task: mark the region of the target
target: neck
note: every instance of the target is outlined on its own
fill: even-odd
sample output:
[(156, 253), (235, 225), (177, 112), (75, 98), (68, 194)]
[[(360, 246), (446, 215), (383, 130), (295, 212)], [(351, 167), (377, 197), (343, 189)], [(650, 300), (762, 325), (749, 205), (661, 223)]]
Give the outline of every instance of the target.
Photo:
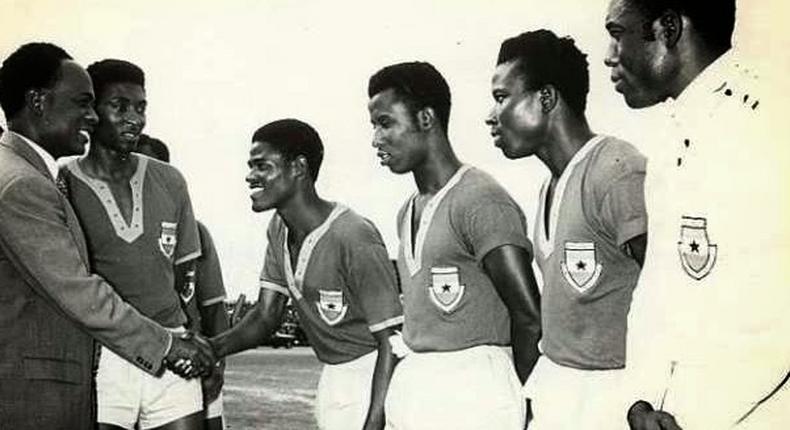
[(83, 164), (93, 176), (110, 180), (128, 180), (136, 172), (138, 159), (130, 153), (123, 153), (110, 149), (98, 142), (91, 145)]
[(426, 144), (429, 146), (430, 150), (425, 160), (419, 167), (413, 170), (413, 174), (416, 185), (420, 194), (435, 194), (447, 183), (461, 166), (462, 164), (455, 154), (447, 137), (443, 136), (431, 136)]
[(317, 195), (314, 188), (309, 188), (297, 194), (281, 207), (277, 209), (277, 213), (281, 216), (288, 227), (297, 237), (304, 237), (322, 224), (331, 213), (334, 208), (334, 203), (324, 200)]
[(563, 120), (553, 121), (549, 126), (547, 141), (537, 153), (538, 157), (550, 171), (552, 175), (555, 179), (560, 177), (571, 160), (584, 144), (590, 140), (594, 135), (584, 117), (580, 118), (574, 117), (571, 113), (566, 113)]

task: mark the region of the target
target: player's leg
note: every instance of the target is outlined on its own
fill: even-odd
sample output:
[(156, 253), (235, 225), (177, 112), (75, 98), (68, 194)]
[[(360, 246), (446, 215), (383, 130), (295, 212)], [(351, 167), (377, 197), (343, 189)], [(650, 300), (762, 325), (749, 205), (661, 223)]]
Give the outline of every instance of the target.
[(133, 429), (137, 420), (140, 402), (140, 389), (144, 372), (107, 348), (102, 347), (99, 359), (99, 364), (96, 376), (96, 394), (98, 430), (104, 430)]
[(354, 430), (361, 429), (364, 425), (370, 402), (372, 381), (378, 352), (374, 351), (349, 362), (336, 365), (325, 365), (322, 371), (317, 392), (316, 407), (316, 417), (320, 430)]
[(151, 430), (204, 430), (204, 416), (202, 410), (160, 426), (151, 428)]
[(204, 417), (202, 390), (201, 384), (199, 379), (186, 380), (168, 371), (158, 377), (145, 374), (145, 381), (142, 388), (142, 397), (139, 418), (139, 426), (141, 430), (158, 429), (177, 429), (202, 430)]
[(223, 397), (221, 392), (218, 397), (204, 408), (204, 422), (206, 430), (224, 430), (223, 409)]

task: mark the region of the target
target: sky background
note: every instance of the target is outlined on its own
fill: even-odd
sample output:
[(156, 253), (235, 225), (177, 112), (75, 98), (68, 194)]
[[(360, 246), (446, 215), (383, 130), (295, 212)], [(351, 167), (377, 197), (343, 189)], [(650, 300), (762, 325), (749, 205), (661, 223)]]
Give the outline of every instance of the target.
[[(365, 1), (267, 0), (186, 1), (44, 0), (4, 0), (0, 22), (0, 57), (5, 58), (22, 43), (45, 40), (62, 46), (83, 66), (107, 57), (132, 61), (144, 69), (149, 106), (146, 132), (168, 143), (173, 163), (187, 178), (196, 214), (211, 230), (223, 267), (229, 298), (234, 299), (241, 293), (257, 299), (257, 279), (266, 246), (265, 230), (271, 214), (253, 214), (244, 177), (251, 135), (261, 124), (290, 116), (313, 124), (324, 141), (326, 154), (318, 185), (319, 193), (331, 200), (342, 201), (377, 224), (393, 257), (398, 249), (394, 217), (398, 208), (415, 189), (411, 175), (396, 176), (380, 165), (371, 144), (366, 91), (368, 78), (380, 68), (401, 61), (422, 60), (432, 62), (448, 80), (454, 98), (448, 134), (460, 158), (494, 175), (522, 206), (532, 229), (538, 190), (548, 172), (536, 159), (507, 161), (493, 145), (483, 120), (491, 107), (490, 80), (501, 41), (524, 31), (545, 28), (573, 37), (590, 62), (591, 90), (588, 99), (588, 117), (594, 131), (625, 138), (644, 150), (654, 132), (658, 110), (630, 111), (613, 89), (603, 60), (608, 40), (603, 24), (608, 0)], [(759, 62), (766, 74), (786, 80), (790, 65), (787, 49), (790, 36), (786, 21), (790, 7), (780, 0), (740, 0), (735, 45)]]

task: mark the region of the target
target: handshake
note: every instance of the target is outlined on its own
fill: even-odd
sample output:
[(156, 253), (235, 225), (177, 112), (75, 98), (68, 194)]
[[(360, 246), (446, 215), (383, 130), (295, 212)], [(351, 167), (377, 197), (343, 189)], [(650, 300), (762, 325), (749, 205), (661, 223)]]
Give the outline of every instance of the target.
[(165, 367), (171, 371), (184, 378), (188, 379), (200, 376), (206, 377), (211, 376), (215, 369), (221, 365), (211, 343), (205, 338), (198, 334), (189, 331), (182, 333), (174, 333), (171, 346), (164, 360)]

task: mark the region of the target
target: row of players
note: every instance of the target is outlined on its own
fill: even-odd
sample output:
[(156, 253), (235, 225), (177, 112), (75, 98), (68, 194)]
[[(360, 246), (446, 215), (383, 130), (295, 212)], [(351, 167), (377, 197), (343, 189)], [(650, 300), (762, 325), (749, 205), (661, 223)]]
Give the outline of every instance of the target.
[[(216, 359), (257, 346), (278, 328), (288, 296), (294, 300), (310, 342), (324, 367), (318, 389), (317, 418), (321, 429), (525, 428), (545, 429), (772, 428), (786, 415), (788, 346), (780, 340), (788, 327), (779, 259), (789, 242), (780, 224), (788, 210), (780, 180), (736, 177), (729, 170), (753, 151), (772, 155), (765, 162), (768, 172), (781, 172), (788, 164), (768, 132), (765, 111), (749, 73), (730, 51), (735, 2), (718, 5), (715, 15), (703, 5), (613, 0), (606, 22), (612, 41), (606, 58), (615, 86), (630, 107), (641, 108), (672, 98), (677, 128), (666, 138), (673, 142), (652, 156), (647, 177), (644, 158), (631, 144), (592, 132), (584, 116), (589, 79), (586, 59), (571, 40), (540, 29), (503, 42), (492, 81), (493, 108), (486, 121), (497, 145), (508, 159), (536, 155), (552, 172), (540, 193), (532, 248), (520, 207), (492, 177), (458, 160), (449, 142), (450, 91), (442, 75), (427, 62), (402, 63), (386, 67), (370, 78), (368, 90), (374, 145), (382, 164), (397, 174), (413, 173), (417, 189), (397, 214), (402, 302), (382, 239), (374, 225), (345, 206), (319, 197), (315, 189), (324, 147), (316, 130), (299, 120), (287, 119), (266, 124), (253, 134), (248, 177), (253, 211), (277, 210), (270, 224), (258, 305), (237, 327), (211, 338), (176, 336), (160, 351), (170, 369), (184, 377), (217, 374)], [(144, 73), (131, 63), (109, 59), (88, 67), (90, 77), (59, 48), (37, 44), (23, 46), (4, 63), (0, 76), (0, 97), (11, 129), (2, 140), (7, 148), (32, 147), (52, 167), (55, 157), (80, 152), (92, 132), (93, 144), (85, 157), (69, 162), (60, 175), (85, 235), (92, 269), (109, 282), (135, 309), (164, 327), (178, 328), (187, 323), (173, 286), (184, 285), (202, 251), (184, 180), (173, 167), (132, 153), (145, 122)], [(103, 428), (200, 428), (201, 384), (158, 374), (160, 368), (117, 337), (105, 334), (97, 378), (98, 420)], [(51, 63), (43, 87), (23, 86), (10, 79), (20, 62), (42, 66), (37, 54)], [(4, 242), (22, 241), (31, 224), (4, 195), (2, 214), (26, 225), (22, 233), (3, 227)], [(762, 211), (763, 221), (748, 228), (750, 239), (744, 241), (742, 205)], [(71, 132), (69, 148), (49, 134), (55, 117)], [(531, 269), (533, 256), (545, 279), (541, 295)], [(145, 321), (106, 290), (104, 300)], [(96, 114), (91, 107), (91, 78), (96, 97)], [(41, 244), (29, 239), (12, 250)], [(34, 273), (35, 261), (17, 263)], [(12, 81), (21, 98), (8, 97)], [(25, 427), (25, 415), (9, 415), (19, 422)], [(756, 251), (770, 244), (772, 256)], [(739, 144), (749, 137), (749, 153)]]

